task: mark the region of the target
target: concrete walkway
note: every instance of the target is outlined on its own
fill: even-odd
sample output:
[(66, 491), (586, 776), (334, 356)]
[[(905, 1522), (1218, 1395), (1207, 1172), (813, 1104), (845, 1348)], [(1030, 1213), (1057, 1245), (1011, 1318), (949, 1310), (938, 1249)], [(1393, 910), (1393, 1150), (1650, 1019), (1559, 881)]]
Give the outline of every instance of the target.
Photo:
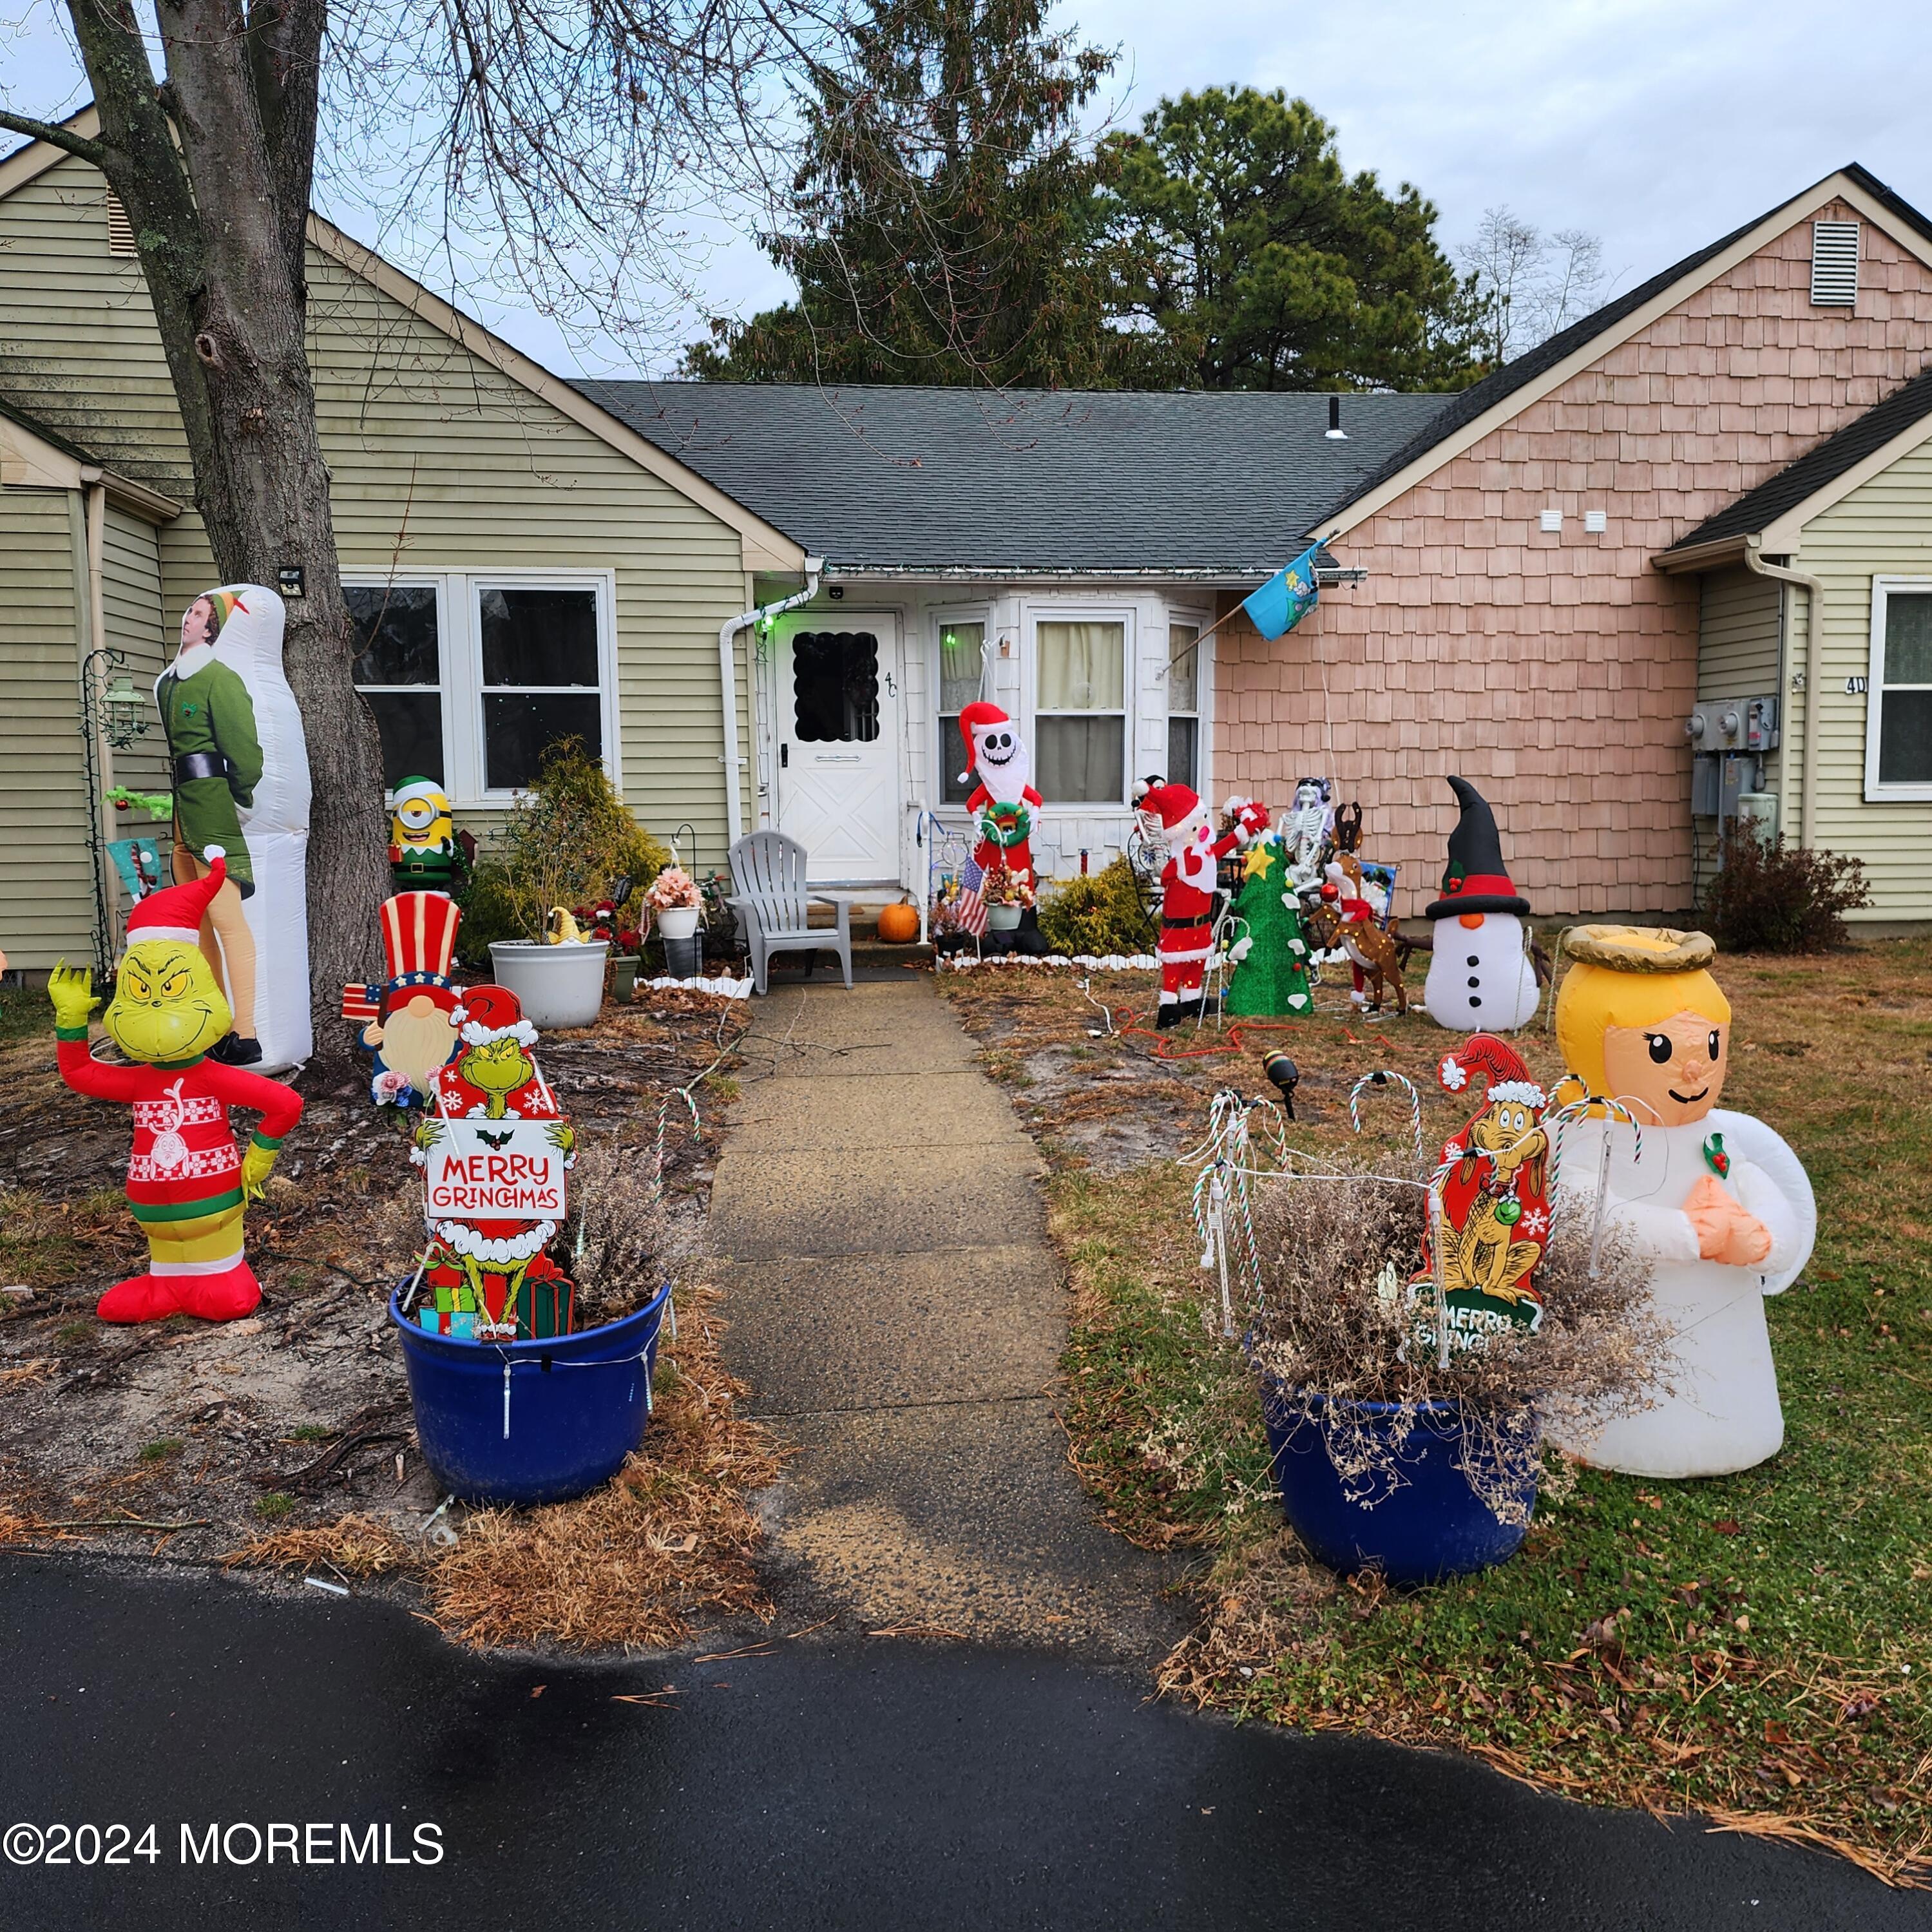
[(758, 1004), (744, 1078), (711, 1199), (711, 1239), (729, 1290), (728, 1356), (754, 1390), (751, 1408), (800, 1448), (769, 1513), (780, 1592), (791, 1607), (854, 1619), (867, 1628), (932, 1624), (980, 1640), (1073, 1643), (1106, 1655), (1141, 1655), (1178, 1635), (1178, 1611), (1158, 1600), (1166, 1568), (1112, 1534), (1096, 1518), (1069, 1464), (1053, 1396), (1065, 1334), (1064, 1288), (1045, 1231), (1040, 1158), (1003, 1093), (975, 1066), (972, 1044), (927, 980), (782, 988)]

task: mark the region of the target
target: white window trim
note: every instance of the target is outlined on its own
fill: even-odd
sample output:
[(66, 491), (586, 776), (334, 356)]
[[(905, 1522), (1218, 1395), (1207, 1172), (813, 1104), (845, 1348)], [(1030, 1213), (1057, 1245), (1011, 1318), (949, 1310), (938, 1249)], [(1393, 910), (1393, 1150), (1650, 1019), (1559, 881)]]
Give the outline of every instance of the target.
[(1028, 650), (1022, 667), (1024, 727), (1033, 753), (1036, 790), (1038, 787), (1039, 720), (1060, 716), (1098, 717), (1118, 715), (1112, 711), (1042, 712), (1038, 704), (1040, 657), (1038, 628), (1042, 622), (1119, 623), (1123, 630), (1122, 744), (1122, 796), (1118, 799), (1072, 801), (1048, 799), (1040, 811), (1048, 819), (1091, 818), (1112, 811), (1130, 809), (1136, 743), (1135, 721), (1139, 684), (1138, 607), (1130, 604), (1087, 605), (1041, 603), (1027, 606), (1024, 626)]
[(948, 726), (944, 713), (940, 638), (948, 626), (977, 623), (982, 628), (982, 652), (980, 691), (982, 698), (989, 692), (993, 680), (988, 652), (994, 644), (995, 632), (991, 604), (938, 607), (929, 610), (928, 654), (932, 728), (938, 751), (932, 793), (935, 810), (964, 812), (964, 802), (944, 802), (948, 777), (954, 776), (951, 762), (964, 757), (964, 748), (956, 728)]
[[(1214, 698), (1214, 636), (1201, 641), (1199, 634), (1209, 629), (1213, 622), (1212, 613), (1178, 606), (1169, 606), (1166, 608), (1164, 632), (1175, 624), (1192, 624), (1197, 630), (1195, 710), (1190, 714), (1196, 721), (1196, 790), (1204, 802), (1211, 802), (1214, 796), (1213, 746)], [(1171, 653), (1172, 642), (1169, 635), (1165, 649)], [(1167, 674), (1164, 672), (1161, 680), (1165, 694)]]
[[(1884, 650), (1888, 598), (1894, 592), (1932, 596), (1932, 577), (1874, 577), (1872, 583), (1865, 726), (1864, 800), (1869, 802), (1932, 802), (1932, 783), (1882, 783), (1879, 776), (1884, 691)], [(1814, 676), (1810, 683), (1809, 704), (1818, 704), (1825, 690), (1822, 680)]]
[[(507, 809), (523, 794), (512, 788), (485, 789), (478, 596), (484, 589), (590, 589), (596, 593), (602, 764), (614, 784), (622, 788), (621, 752), (615, 634), (615, 572), (609, 570), (548, 568), (464, 569), (430, 566), (380, 574), (345, 570), (341, 578), (345, 588), (433, 587), (436, 593), (446, 790), (456, 812)], [(578, 693), (580, 687), (555, 687)]]

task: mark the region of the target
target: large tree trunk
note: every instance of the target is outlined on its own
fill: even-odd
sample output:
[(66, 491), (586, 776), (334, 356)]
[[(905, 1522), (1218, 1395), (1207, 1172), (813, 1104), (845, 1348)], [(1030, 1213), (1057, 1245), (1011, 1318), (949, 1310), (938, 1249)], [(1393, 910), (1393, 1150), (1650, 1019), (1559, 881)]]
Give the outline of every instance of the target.
[(130, 212), (188, 434), (200, 511), (221, 579), (275, 586), (283, 567), (301, 568), (306, 594), (288, 599), (285, 667), (302, 713), (314, 790), (308, 880), (311, 980), (319, 1052), (341, 1042), (338, 1001), (344, 981), (366, 978), (375, 941), (374, 909), (389, 890), (380, 745), (372, 712), (352, 684), (352, 634), (336, 556), (327, 467), (320, 446), (305, 339), (304, 231), (313, 164), (317, 63), (325, 14), (321, 0), (293, 0), (242, 13), (222, 0), (164, 0), (157, 13), (169, 59), (166, 88), (155, 89), (143, 50), (92, 0), (70, 4), (102, 116), (102, 166)]

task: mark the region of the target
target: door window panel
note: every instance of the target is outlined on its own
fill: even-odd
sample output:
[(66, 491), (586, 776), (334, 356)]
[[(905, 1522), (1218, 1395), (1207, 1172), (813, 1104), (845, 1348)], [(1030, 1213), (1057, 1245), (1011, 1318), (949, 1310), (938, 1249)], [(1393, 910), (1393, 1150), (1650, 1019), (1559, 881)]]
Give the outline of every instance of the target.
[(345, 586), (344, 594), (355, 628), (357, 650), (352, 676), (374, 712), (380, 738), (385, 787), (392, 790), (410, 778), (427, 778), (443, 784), (448, 778), (442, 727), (442, 662), (437, 590), (434, 585)]
[(800, 632), (793, 640), (794, 738), (799, 742), (873, 742), (880, 735), (878, 639), (870, 632)]

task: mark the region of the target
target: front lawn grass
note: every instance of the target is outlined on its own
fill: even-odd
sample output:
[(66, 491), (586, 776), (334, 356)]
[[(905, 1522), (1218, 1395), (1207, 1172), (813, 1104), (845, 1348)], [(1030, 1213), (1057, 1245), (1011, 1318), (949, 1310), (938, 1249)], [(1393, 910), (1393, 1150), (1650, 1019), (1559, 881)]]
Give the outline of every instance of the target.
[[(1820, 1242), (1806, 1276), (1768, 1307), (1787, 1424), (1781, 1454), (1742, 1475), (1670, 1484), (1581, 1471), (1572, 1495), (1542, 1507), (1522, 1553), (1478, 1579), (1408, 1594), (1335, 1579), (1306, 1561), (1280, 1524), (1252, 1385), (1234, 1351), (1220, 1340), (1186, 1210), (1190, 1175), (1171, 1163), (1108, 1172), (1062, 1156), (1051, 1184), (1052, 1224), (1074, 1286), (1065, 1414), (1076, 1463), (1116, 1528), (1145, 1544), (1196, 1544), (1207, 1562), (1202, 1624), (1162, 1671), (1170, 1690), (1244, 1716), (1466, 1750), (1530, 1782), (1594, 1802), (1702, 1813), (1723, 1826), (1829, 1845), (1892, 1882), (1932, 1882), (1932, 943), (1883, 941), (1818, 960), (1722, 959), (1718, 971), (1737, 1010), (1726, 1105), (1759, 1115), (1782, 1132), (1808, 1166), (1819, 1198)], [(1420, 1017), (1379, 1022), (1385, 1048), (1330, 1012), (1290, 1042), (1304, 1070), (1350, 1080), (1380, 1063), (1427, 1084), (1426, 1130), (1446, 1133), (1464, 1114), (1426, 1079), (1448, 1037)], [(1183, 1067), (1203, 1102), (1220, 1080), (1264, 1091), (1252, 1051)], [(1348, 1138), (1346, 1110), (1327, 1097), (1297, 1138), (1314, 1147)], [(1068, 1050), (1087, 1048), (1092, 1009), (1068, 986), (1062, 1030)], [(1026, 1009), (1034, 1081), (1053, 1059), (1038, 994)], [(1534, 1029), (1517, 1042), (1540, 1075), (1560, 1070), (1552, 1043)]]

